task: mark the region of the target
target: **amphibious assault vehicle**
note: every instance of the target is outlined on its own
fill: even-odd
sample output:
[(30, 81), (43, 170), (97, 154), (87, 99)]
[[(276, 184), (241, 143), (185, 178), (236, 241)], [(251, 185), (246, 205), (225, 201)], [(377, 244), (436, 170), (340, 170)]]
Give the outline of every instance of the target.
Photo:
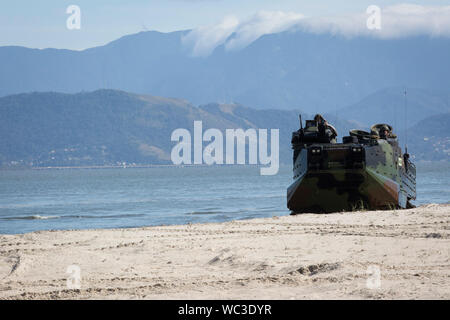
[(294, 182), (287, 188), (287, 206), (293, 214), (307, 212), (325, 213), (342, 211), (405, 208), (413, 207), (410, 201), (416, 199), (416, 168), (410, 160), (407, 151), (403, 154), (391, 126), (386, 124), (377, 124), (371, 127), (371, 131), (351, 130), (348, 136), (344, 136), (341, 143), (337, 143), (337, 130), (320, 115), (316, 115), (314, 120), (307, 120), (304, 129), (300, 118), (300, 129), (292, 133), (293, 163)]

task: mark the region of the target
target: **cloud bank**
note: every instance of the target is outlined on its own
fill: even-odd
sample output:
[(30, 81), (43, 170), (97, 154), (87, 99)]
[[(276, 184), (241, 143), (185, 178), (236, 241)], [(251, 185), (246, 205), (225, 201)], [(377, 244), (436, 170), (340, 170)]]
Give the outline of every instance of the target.
[(189, 32), (182, 40), (184, 45), (190, 47), (194, 56), (207, 56), (218, 46), (224, 43), (230, 36), (238, 27), (239, 23), (238, 19), (234, 16), (228, 16), (219, 24), (214, 26), (210, 26), (200, 27)]
[(412, 4), (400, 4), (381, 8), (381, 28), (373, 30), (367, 29), (367, 20), (370, 14), (364, 12), (340, 16), (328, 17), (306, 17), (302, 14), (291, 12), (281, 12), (261, 11), (246, 20), (240, 21), (234, 16), (227, 16), (219, 25), (200, 27), (189, 32), (183, 39), (183, 44), (189, 48), (193, 56), (207, 56), (212, 53), (215, 48), (221, 45), (225, 46), (226, 50), (238, 50), (244, 48), (263, 35), (282, 32), (288, 30), (315, 33), (326, 33), (348, 37), (363, 36), (370, 36), (384, 39), (397, 38), (418, 35), (426, 35), (434, 37), (450, 37), (450, 6), (424, 6)]
[(384, 39), (398, 38), (416, 35), (441, 36), (450, 37), (450, 6), (437, 7), (416, 5), (412, 4), (399, 4), (401, 5), (389, 6), (381, 9), (381, 29), (377, 30), (371, 30), (367, 28), (367, 20), (369, 16), (366, 12), (343, 16), (312, 18), (305, 19), (295, 27), (301, 30), (313, 33), (327, 33), (336, 34), (348, 37), (361, 36), (372, 36)]
[(245, 47), (263, 35), (281, 32), (289, 29), (300, 22), (304, 17), (303, 15), (289, 12), (275, 12), (261, 11), (248, 20), (240, 24), (236, 31), (235, 36), (228, 40), (225, 45), (226, 49), (231, 50), (236, 50)]
[(220, 24), (213, 26), (206, 26), (197, 28), (189, 32), (182, 40), (184, 45), (188, 46), (192, 51), (192, 55), (197, 56), (207, 56), (218, 46), (224, 44), (227, 50), (237, 50), (245, 47), (263, 35), (268, 34), (281, 32), (289, 29), (298, 23), (304, 16), (300, 14), (285, 12), (277, 12), (261, 11), (256, 14), (245, 21), (239, 22), (238, 18), (234, 16), (227, 16)]

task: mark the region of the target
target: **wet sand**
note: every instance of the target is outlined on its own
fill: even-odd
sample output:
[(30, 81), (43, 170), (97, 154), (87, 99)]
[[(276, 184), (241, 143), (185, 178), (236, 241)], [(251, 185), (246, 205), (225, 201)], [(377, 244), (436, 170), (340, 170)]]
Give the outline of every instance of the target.
[[(43, 231), (20, 235), (0, 235), (0, 299), (400, 299), (450, 299), (450, 205), (428, 205), (408, 210), (339, 213), (326, 215), (307, 214), (220, 223), (105, 230), (61, 231)], [(73, 280), (79, 267), (81, 282)]]

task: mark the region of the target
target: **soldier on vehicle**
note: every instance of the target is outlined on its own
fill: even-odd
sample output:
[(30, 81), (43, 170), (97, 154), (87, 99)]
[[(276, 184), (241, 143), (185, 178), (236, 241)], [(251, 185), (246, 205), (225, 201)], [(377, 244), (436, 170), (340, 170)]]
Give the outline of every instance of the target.
[(390, 132), (389, 128), (385, 125), (381, 127), (379, 131), (379, 135), (381, 139), (386, 139), (390, 136)]
[(330, 143), (336, 143), (336, 138), (338, 134), (336, 129), (330, 124), (328, 122), (322, 115), (318, 114), (314, 115), (314, 120), (317, 124), (320, 133), (328, 137), (330, 141)]
[(315, 120), (318, 124), (321, 123), (325, 123), (326, 121), (323, 117), (322, 115), (318, 114), (317, 113), (314, 117), (314, 122)]

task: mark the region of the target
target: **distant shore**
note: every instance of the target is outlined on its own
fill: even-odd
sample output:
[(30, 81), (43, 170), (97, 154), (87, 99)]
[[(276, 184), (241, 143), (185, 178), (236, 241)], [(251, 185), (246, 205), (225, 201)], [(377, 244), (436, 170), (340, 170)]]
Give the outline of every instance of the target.
[[(218, 165), (216, 164), (212, 165), (202, 164), (195, 164), (177, 165), (169, 163), (167, 164), (136, 164), (114, 165), (97, 165), (75, 166), (8, 166), (0, 167), (0, 170), (46, 170), (81, 169), (110, 169), (133, 168), (142, 168), (165, 167), (172, 167), (176, 168), (189, 167), (212, 167), (233, 166), (256, 167), (260, 167), (263, 165), (255, 164), (235, 164), (231, 165), (227, 164)], [(419, 160), (415, 161), (413, 160), (415, 164), (429, 164), (434, 163), (445, 164), (449, 164), (450, 162), (446, 160), (437, 160), (433, 161), (429, 160)], [(280, 163), (280, 167), (290, 166), (292, 164)]]
[[(430, 299), (450, 299), (450, 204), (432, 204), (408, 210), (349, 212), (324, 215), (308, 214), (216, 223), (122, 229), (64, 231), (42, 231), (17, 235), (0, 235), (0, 299), (217, 299)], [(81, 280), (76, 281), (78, 270)]]
[[(31, 166), (21, 166), (13, 167), (15, 166), (5, 167), (0, 167), (0, 170), (48, 170), (81, 169), (111, 169), (134, 168), (149, 168), (172, 167), (176, 168), (191, 167), (216, 167), (233, 166), (256, 167), (258, 168), (262, 166), (257, 164), (235, 164), (231, 165), (227, 164), (218, 165), (216, 164), (212, 165), (202, 164), (185, 164), (181, 165), (169, 164), (147, 164), (137, 165), (128, 164), (124, 165), (103, 165), (81, 166), (45, 166), (37, 167)], [(279, 164), (285, 166), (288, 164)]]

